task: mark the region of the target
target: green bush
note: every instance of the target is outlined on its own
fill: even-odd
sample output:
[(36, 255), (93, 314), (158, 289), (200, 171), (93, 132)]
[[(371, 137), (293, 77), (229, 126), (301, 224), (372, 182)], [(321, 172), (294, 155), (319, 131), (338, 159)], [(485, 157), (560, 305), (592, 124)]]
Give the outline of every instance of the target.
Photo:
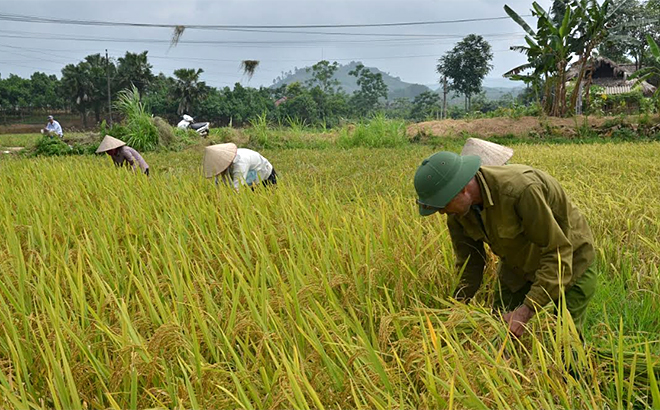
[(155, 149), (159, 143), (159, 136), (158, 129), (155, 125), (151, 117), (140, 100), (140, 93), (134, 85), (131, 89), (124, 90), (119, 93), (115, 106), (125, 117), (125, 127), (127, 131), (124, 141), (130, 146), (139, 151), (149, 151)]
[(101, 139), (106, 135), (112, 136), (121, 140), (125, 140), (129, 134), (129, 130), (124, 126), (118, 123), (113, 124), (112, 126), (108, 127), (104, 119), (101, 125), (99, 131)]
[(33, 150), (32, 153), (33, 156), (59, 156), (70, 155), (73, 153), (71, 147), (58, 138), (53, 138), (45, 136), (38, 141)]
[(51, 138), (44, 135), (36, 144), (29, 154), (33, 156), (57, 156), (80, 155), (90, 155), (94, 154), (100, 143), (87, 144), (75, 143), (71, 146), (67, 144), (58, 138)]
[(409, 143), (410, 141), (406, 134), (406, 125), (404, 121), (387, 119), (381, 113), (367, 122), (361, 122), (355, 125), (352, 131), (349, 126), (343, 128), (337, 141), (338, 145), (345, 148), (360, 147), (385, 148), (386, 147), (398, 147)]

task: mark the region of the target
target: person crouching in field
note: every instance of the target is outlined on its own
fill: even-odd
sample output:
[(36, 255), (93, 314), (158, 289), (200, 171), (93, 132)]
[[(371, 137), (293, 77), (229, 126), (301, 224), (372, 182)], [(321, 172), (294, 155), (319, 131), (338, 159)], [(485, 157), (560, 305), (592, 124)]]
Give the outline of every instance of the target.
[(500, 259), (498, 266), (498, 289), (495, 295), (495, 309), (506, 312), (503, 317), (511, 333), (517, 337), (523, 335), (524, 327), (537, 311), (552, 302), (558, 307), (562, 287), (567, 308), (579, 330), (584, 322), (586, 309), (597, 288), (597, 275), (592, 264), (595, 257), (592, 233), (586, 219), (572, 202), (558, 182), (545, 172), (523, 165), (481, 166), (480, 156), (462, 156), (449, 152), (438, 152), (422, 162), (415, 173), (414, 184), (418, 197), (419, 212), (423, 217), (436, 213), (447, 214), (447, 225), (456, 256), (456, 267), (463, 270), (459, 286), (454, 295), (456, 299), (469, 301), (480, 287), (486, 263), (485, 243)]
[(264, 186), (272, 186), (277, 184), (277, 173), (269, 161), (257, 152), (243, 148), (238, 148), (234, 143), (226, 143), (206, 147), (203, 162), (204, 174), (206, 178), (214, 178), (217, 185), (220, 177), (226, 183), (231, 184), (237, 192), (241, 185), (247, 185), (253, 189), (260, 183)]
[(55, 120), (52, 115), (48, 115), (48, 121), (45, 128), (41, 130), (42, 134), (51, 138), (55, 136), (60, 137), (58, 138), (63, 138), (63, 131), (61, 126), (59, 122)]
[(112, 159), (116, 166), (131, 166), (134, 172), (137, 165), (145, 175), (149, 176), (149, 166), (140, 154), (134, 149), (126, 145), (126, 143), (109, 135), (106, 135), (95, 153), (107, 153)]

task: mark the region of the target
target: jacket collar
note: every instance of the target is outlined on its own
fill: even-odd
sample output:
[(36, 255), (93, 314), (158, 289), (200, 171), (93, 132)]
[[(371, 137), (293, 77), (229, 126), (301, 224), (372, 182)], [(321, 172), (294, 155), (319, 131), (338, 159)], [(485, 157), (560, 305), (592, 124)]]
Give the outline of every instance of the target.
[(482, 207), (485, 209), (494, 206), (493, 198), (490, 187), (489, 187), (487, 182), (481, 169), (481, 167), (476, 175), (476, 179), (480, 187), (482, 197), (483, 201)]

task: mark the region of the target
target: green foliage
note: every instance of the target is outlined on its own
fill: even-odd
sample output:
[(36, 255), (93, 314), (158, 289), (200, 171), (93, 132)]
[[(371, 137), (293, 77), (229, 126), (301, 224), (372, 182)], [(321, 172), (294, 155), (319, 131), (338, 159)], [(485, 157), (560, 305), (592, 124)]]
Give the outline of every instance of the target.
[(631, 92), (613, 95), (603, 94), (592, 94), (592, 97), (589, 108), (589, 113), (600, 115), (609, 114), (621, 114), (642, 113), (652, 108), (653, 104), (648, 102), (649, 99), (645, 97), (640, 89), (636, 89)]
[[(30, 101), (29, 100), (30, 106), (35, 107), (51, 109), (53, 108), (58, 109), (64, 108), (65, 102), (61, 94), (61, 87), (60, 82), (55, 75), (49, 75), (40, 72), (36, 72), (31, 75), (29, 83)], [(3, 82), (0, 79), (0, 84)]]
[(470, 34), (461, 41), (450, 51), (440, 58), (436, 69), (439, 74), (449, 80), (449, 89), (466, 96), (466, 111), (470, 110), (469, 102), (472, 95), (477, 94), (482, 91), (482, 84), (485, 77), (493, 67), (491, 63), (493, 56), (492, 49), (490, 45), (481, 35)]
[(235, 126), (242, 126), (248, 124), (250, 120), (254, 119), (265, 112), (268, 112), (270, 116), (275, 111), (274, 100), (269, 89), (263, 87), (258, 89), (248, 87), (244, 87), (237, 82), (232, 90), (228, 87), (223, 88), (222, 90), (210, 89), (203, 100), (200, 102), (199, 107), (195, 112), (195, 117), (205, 121), (210, 121), (214, 125), (222, 126), (231, 124)]
[(176, 114), (178, 104), (174, 97), (175, 80), (171, 77), (166, 76), (161, 73), (149, 83), (146, 91), (142, 96), (142, 100), (145, 105), (149, 107), (154, 114), (163, 117), (173, 122), (177, 122), (181, 119)]
[(345, 127), (341, 130), (337, 143), (338, 146), (346, 148), (360, 147), (383, 148), (391, 148), (403, 146), (410, 142), (406, 134), (406, 125), (404, 121), (400, 120), (392, 120), (385, 118), (382, 114), (378, 114), (369, 121), (362, 121), (358, 123), (353, 127)]
[(527, 56), (527, 62), (507, 72), (505, 76), (515, 80), (523, 81), (534, 88), (538, 94), (543, 94), (544, 111), (551, 116), (562, 116), (567, 114), (570, 108), (575, 108), (580, 88), (575, 88), (568, 101), (566, 93), (566, 77), (570, 58), (574, 55), (578, 56), (576, 84), (582, 82), (592, 51), (598, 47), (608, 34), (608, 30), (617, 17), (620, 2), (605, 1), (601, 4), (595, 1), (580, 0), (556, 1), (549, 13), (536, 2), (532, 2), (532, 14), (537, 20), (536, 29), (532, 29), (516, 12), (506, 5), (504, 8), (508, 15), (526, 31), (526, 45), (511, 47)]
[(332, 94), (336, 92), (336, 87), (339, 87), (340, 81), (333, 77), (338, 68), (338, 64), (336, 61), (331, 64), (326, 60), (322, 60), (312, 66), (311, 69), (307, 68), (307, 72), (312, 71), (312, 78), (305, 83), (309, 88), (313, 88), (316, 86), (320, 87), (323, 92), (326, 93)]
[(148, 61), (147, 55), (148, 51), (144, 51), (141, 53), (132, 53), (127, 51), (124, 56), (118, 59), (117, 76), (118, 87), (121, 89), (127, 89), (134, 85), (142, 96), (148, 87), (155, 78), (151, 70), (152, 66)]
[(204, 71), (201, 69), (178, 69), (174, 71), (176, 82), (174, 86), (173, 93), (174, 98), (178, 103), (177, 114), (180, 115), (193, 112), (207, 92), (206, 82), (200, 81), (200, 76)]
[(540, 105), (535, 103), (528, 105), (523, 105), (515, 103), (501, 105), (496, 102), (494, 104), (480, 107), (478, 111), (473, 111), (464, 117), (472, 119), (485, 118), (500, 118), (500, 117), (516, 119), (527, 116), (537, 117), (542, 115), (543, 111)]
[(99, 145), (98, 143), (88, 144), (75, 143), (71, 146), (58, 138), (45, 136), (38, 140), (34, 147), (29, 151), (27, 151), (28, 154), (35, 157), (42, 156), (57, 156), (80, 155), (89, 155), (94, 154)]
[(153, 123), (151, 116), (146, 110), (140, 99), (140, 94), (136, 87), (132, 86), (131, 90), (125, 90), (119, 93), (115, 106), (124, 116), (124, 125), (126, 130), (125, 143), (139, 151), (147, 151), (155, 149), (159, 143), (159, 136), (157, 127)]
[(70, 147), (64, 142), (60, 138), (44, 136), (37, 143), (32, 151), (32, 155), (37, 156), (56, 156), (71, 155), (72, 153), (71, 147)]
[(319, 119), (319, 108), (316, 102), (310, 93), (306, 90), (301, 90), (300, 92), (287, 99), (286, 102), (277, 107), (277, 112), (278, 118), (284, 119), (289, 118), (294, 118), (309, 123), (316, 123)]
[(4, 79), (0, 79), (0, 107), (4, 110), (17, 109), (21, 107), (26, 107), (31, 105), (30, 85), (30, 81), (13, 74), (10, 74), (8, 78)]
[(386, 98), (388, 89), (387, 85), (383, 81), (381, 73), (373, 73), (362, 64), (357, 64), (354, 70), (350, 71), (349, 74), (356, 77), (358, 86), (360, 86), (360, 90), (355, 92), (351, 99), (351, 104), (354, 110), (360, 115), (365, 116), (373, 112), (376, 108), (380, 98)]
[(656, 0), (647, 1), (631, 0), (621, 1), (621, 6), (617, 13), (616, 21), (609, 30), (609, 35), (599, 47), (599, 54), (610, 58), (618, 63), (633, 63), (638, 67), (644, 65), (645, 60), (649, 53), (649, 46), (646, 36), (650, 35), (656, 39), (660, 33), (660, 11), (658, 6), (660, 2)]
[(434, 119), (437, 119), (442, 110), (441, 105), (440, 95), (434, 92), (427, 91), (417, 96), (412, 103), (412, 106), (410, 110), (409, 118), (415, 121), (422, 121)]
[(250, 140), (257, 145), (262, 148), (270, 148), (271, 146), (269, 143), (269, 137), (270, 131), (266, 113), (264, 113), (255, 118), (250, 120), (251, 128), (249, 133), (250, 135)]

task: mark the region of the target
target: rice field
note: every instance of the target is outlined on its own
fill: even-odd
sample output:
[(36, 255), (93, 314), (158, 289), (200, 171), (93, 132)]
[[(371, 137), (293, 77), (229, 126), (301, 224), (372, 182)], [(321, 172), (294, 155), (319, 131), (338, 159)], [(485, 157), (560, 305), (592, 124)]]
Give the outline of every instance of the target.
[(443, 215), (424, 218), (417, 215), (412, 178), (418, 163), (435, 150), (427, 146), (380, 149), (271, 150), (263, 152), (281, 176), (277, 189), (235, 192), (212, 184), (201, 176), (201, 152), (145, 154), (153, 172), (150, 178), (114, 168), (107, 157), (81, 157), (22, 159), (0, 157), (0, 408), (31, 409), (467, 409), (634, 409), (660, 406), (660, 315), (660, 182), (660, 143), (515, 146), (514, 162), (533, 165), (555, 175), (588, 218), (596, 239), (601, 286), (590, 307), (583, 343), (568, 318), (544, 311), (531, 321), (529, 332), (520, 340), (512, 340), (501, 321), (489, 311), (495, 279), (493, 265), (477, 298), (468, 306), (449, 299), (458, 278), (453, 271), (453, 254)]

